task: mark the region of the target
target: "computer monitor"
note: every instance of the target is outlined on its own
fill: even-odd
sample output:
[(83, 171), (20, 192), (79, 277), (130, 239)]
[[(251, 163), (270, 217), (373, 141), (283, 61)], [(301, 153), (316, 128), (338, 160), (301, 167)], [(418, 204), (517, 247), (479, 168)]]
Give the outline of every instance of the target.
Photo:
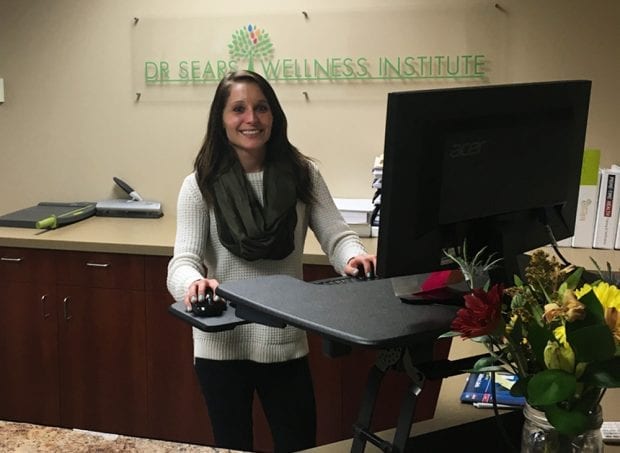
[(444, 249), (460, 250), (466, 238), (468, 255), (472, 255), (483, 247), (504, 259), (493, 277), (510, 284), (518, 272), (517, 257), (521, 254), (552, 242), (550, 231), (557, 240), (573, 236), (591, 85), (591, 81), (554, 81), (545, 82), (394, 92), (388, 94), (377, 260), (377, 274), (383, 278), (431, 272), (453, 266), (443, 253)]

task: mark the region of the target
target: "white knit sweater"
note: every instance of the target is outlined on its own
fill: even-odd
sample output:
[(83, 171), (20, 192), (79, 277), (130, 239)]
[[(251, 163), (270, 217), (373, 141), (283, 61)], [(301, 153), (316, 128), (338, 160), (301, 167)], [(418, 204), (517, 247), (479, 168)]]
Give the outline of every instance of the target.
[[(357, 235), (349, 229), (336, 207), (325, 183), (316, 166), (311, 164), (311, 177), (316, 201), (310, 205), (298, 202), (297, 207), (298, 218), (295, 233), (295, 250), (283, 260), (267, 260), (247, 261), (230, 253), (219, 241), (213, 210), (208, 208), (197, 185), (195, 174), (188, 175), (183, 182), (178, 198), (177, 211), (177, 228), (174, 255), (169, 264), (167, 282), (168, 288), (175, 300), (181, 301), (191, 283), (206, 276), (217, 279), (220, 283), (230, 280), (250, 278), (268, 275), (281, 274), (302, 278), (302, 257), (307, 228), (311, 228), (336, 271), (342, 274), (346, 262), (352, 257), (366, 252)], [(299, 358), (309, 353), (305, 332), (290, 326), (281, 329), (252, 323), (235, 327), (232, 331), (209, 333), (193, 328), (194, 357), (222, 360), (238, 360), (245, 359), (263, 363), (278, 362)], [(262, 204), (263, 172), (246, 175)]]

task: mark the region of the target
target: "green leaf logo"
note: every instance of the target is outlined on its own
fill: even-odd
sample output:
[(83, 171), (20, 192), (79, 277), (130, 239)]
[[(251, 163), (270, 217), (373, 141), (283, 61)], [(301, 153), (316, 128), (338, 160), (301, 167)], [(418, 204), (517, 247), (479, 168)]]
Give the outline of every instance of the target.
[(254, 63), (256, 59), (266, 59), (272, 56), (274, 48), (271, 42), (269, 34), (262, 29), (258, 29), (255, 25), (250, 24), (234, 32), (232, 36), (232, 42), (228, 45), (230, 58), (235, 61), (248, 60), (248, 65), (247, 69), (253, 71), (254, 69)]

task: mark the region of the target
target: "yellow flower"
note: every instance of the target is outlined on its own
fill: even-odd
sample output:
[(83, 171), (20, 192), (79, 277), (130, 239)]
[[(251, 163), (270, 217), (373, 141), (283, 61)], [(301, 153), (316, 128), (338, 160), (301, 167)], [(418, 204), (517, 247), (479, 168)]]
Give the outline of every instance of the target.
[[(565, 354), (568, 358), (569, 364), (567, 368), (570, 369), (560, 368), (572, 373), (573, 371), (570, 367), (570, 359), (574, 367), (574, 372), (575, 376), (579, 379), (586, 369), (587, 363), (579, 362), (575, 363), (575, 359), (574, 352), (567, 339), (565, 326), (561, 325), (553, 330), (553, 334), (556, 339), (559, 343), (561, 348), (564, 350), (556, 354)], [(552, 368), (547, 364), (547, 360), (545, 356), (545, 363), (548, 368)], [(546, 353), (551, 355), (551, 351)], [(543, 353), (543, 355), (546, 351), (546, 347)]]
[(593, 289), (595, 294), (602, 305), (604, 309), (615, 307), (616, 309), (620, 309), (620, 290), (615, 285), (611, 285), (605, 282), (600, 282), (593, 287), (589, 284), (585, 284), (579, 289), (575, 291), (577, 297), (580, 298), (588, 292)]
[(606, 323), (612, 332), (615, 340), (616, 344), (620, 344), (620, 318), (617, 313), (620, 309), (620, 291), (617, 287), (606, 282), (601, 282), (593, 287), (588, 284), (584, 284), (583, 287), (576, 291), (577, 297), (580, 297), (591, 290), (593, 290), (604, 309), (604, 314)]
[(566, 334), (566, 330), (564, 325), (558, 327), (553, 330), (553, 334), (560, 344), (564, 345), (568, 345)]
[(548, 369), (560, 369), (569, 373), (573, 373), (575, 366), (575, 354), (571, 347), (566, 343), (562, 344), (554, 341), (549, 341), (544, 350), (544, 362)]

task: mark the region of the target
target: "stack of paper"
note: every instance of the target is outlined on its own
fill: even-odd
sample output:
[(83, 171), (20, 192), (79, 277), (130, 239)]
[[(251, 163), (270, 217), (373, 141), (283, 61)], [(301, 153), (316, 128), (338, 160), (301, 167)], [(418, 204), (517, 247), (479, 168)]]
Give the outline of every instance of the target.
[(344, 219), (355, 232), (361, 237), (377, 237), (379, 224), (379, 208), (381, 200), (381, 186), (383, 166), (383, 155), (375, 157), (372, 173), (373, 177), (372, 186), (375, 190), (375, 193), (371, 199), (363, 198), (334, 198), (334, 202), (341, 213)]
[(375, 158), (374, 164), (372, 169), (373, 179), (372, 187), (376, 190), (372, 200), (375, 207), (375, 214), (371, 220), (372, 232), (372, 236), (378, 236), (378, 230), (380, 222), (380, 215), (381, 193), (382, 184), (383, 162), (383, 153)]
[(357, 198), (334, 198), (334, 202), (341, 213), (344, 219), (355, 232), (361, 237), (371, 237), (371, 219), (374, 208), (374, 205), (371, 199)]

